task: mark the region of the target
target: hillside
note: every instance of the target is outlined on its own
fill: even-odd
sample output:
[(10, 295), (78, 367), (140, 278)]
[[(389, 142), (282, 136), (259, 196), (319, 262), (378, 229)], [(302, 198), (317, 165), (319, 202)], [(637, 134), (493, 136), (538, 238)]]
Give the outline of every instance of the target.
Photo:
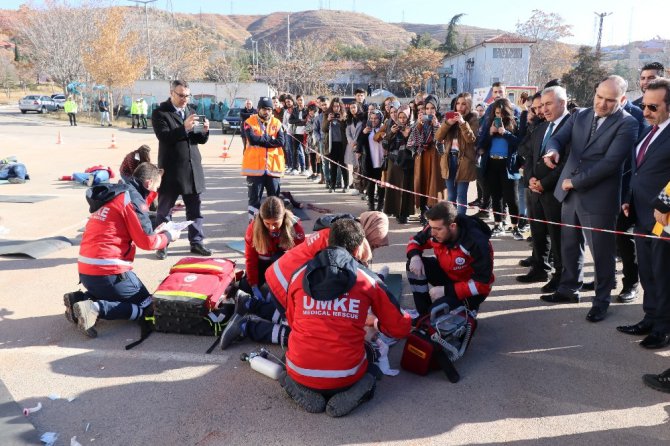
[[(508, 32), (508, 31), (490, 29), (464, 25), (457, 25), (458, 39), (458, 43), (466, 42), (468, 47), (474, 45), (482, 41), (496, 36)], [(427, 33), (438, 43), (444, 42), (447, 32), (447, 24), (439, 25), (404, 23), (396, 23), (395, 25), (402, 28), (408, 32), (420, 35)]]
[[(446, 25), (435, 25), (400, 23), (389, 23), (365, 14), (348, 11), (326, 10), (311, 10), (291, 13), (290, 18), (291, 39), (298, 40), (303, 39), (332, 42), (344, 45), (372, 47), (390, 51), (407, 46), (414, 34), (429, 33), (436, 42), (442, 42), (446, 34)], [(200, 27), (207, 36), (209, 40), (222, 49), (238, 46), (250, 47), (250, 38), (259, 41), (261, 46), (266, 41), (280, 46), (286, 44), (288, 12), (276, 12), (265, 15), (233, 15), (211, 14), (204, 11), (200, 14), (175, 13), (174, 18), (179, 27)], [(463, 25), (458, 25), (459, 41), (465, 39), (469, 46), (501, 33), (502, 31)], [(0, 26), (13, 35), (13, 27), (19, 14), (19, 10), (0, 10)], [(168, 12), (153, 8), (152, 13), (167, 18)]]

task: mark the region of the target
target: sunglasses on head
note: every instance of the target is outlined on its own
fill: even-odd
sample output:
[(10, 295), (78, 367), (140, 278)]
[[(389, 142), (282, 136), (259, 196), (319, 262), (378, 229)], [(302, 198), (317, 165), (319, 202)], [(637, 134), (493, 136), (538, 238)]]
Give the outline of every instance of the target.
[(640, 109), (643, 110), (644, 110), (648, 108), (651, 112), (657, 112), (658, 110), (658, 106), (653, 104), (647, 104), (641, 103), (640, 105)]

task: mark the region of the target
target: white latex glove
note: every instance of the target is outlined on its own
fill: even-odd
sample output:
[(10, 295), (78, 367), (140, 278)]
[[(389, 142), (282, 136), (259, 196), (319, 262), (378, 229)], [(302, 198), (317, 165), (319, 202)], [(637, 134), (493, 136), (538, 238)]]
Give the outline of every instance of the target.
[(422, 259), (420, 255), (415, 255), (410, 259), (409, 270), (415, 275), (421, 277), (425, 277), (425, 271)]
[(433, 287), (429, 290), (429, 294), (431, 299), (433, 302), (442, 297), (444, 297), (445, 293), (445, 289), (444, 286), (436, 286), (438, 287)]
[(377, 339), (375, 342), (379, 349), (380, 356), (376, 364), (384, 375), (393, 376), (399, 375), (400, 371), (396, 369), (391, 369), (390, 366), (388, 355), (389, 348), (381, 339)]

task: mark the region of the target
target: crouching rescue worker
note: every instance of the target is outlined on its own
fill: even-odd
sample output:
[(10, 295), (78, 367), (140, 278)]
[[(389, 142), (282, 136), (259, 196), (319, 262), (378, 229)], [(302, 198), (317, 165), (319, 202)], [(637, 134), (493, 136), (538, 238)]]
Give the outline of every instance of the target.
[(377, 276), (358, 262), (353, 255), (359, 251), (365, 237), (361, 224), (352, 219), (340, 219), (331, 224), (327, 247), (294, 273), (290, 280), (287, 298), (277, 298), (278, 304), (282, 306), (291, 329), (286, 356), (286, 374), (280, 378), (280, 383), (289, 396), (306, 411), (313, 413), (325, 412), (334, 417), (344, 416), (374, 396), (375, 377), (367, 371), (372, 359), (367, 357), (364, 341), (366, 323), (370, 307), (377, 317), (371, 323), (388, 336), (402, 338), (407, 336), (412, 325), (408, 315), (403, 315), (397, 303)]
[[(352, 214), (331, 214), (319, 218), (314, 225), (314, 232), (305, 241), (302, 227), (292, 226), (296, 234), (292, 248), (278, 256), (271, 266), (262, 270), (252, 267), (254, 261), (253, 256), (247, 257), (252, 250), (249, 245), (251, 235), (247, 232), (245, 252), (248, 281), (252, 284), (253, 271), (262, 272), (270, 292), (245, 285), (245, 279), (240, 280), (240, 290), (246, 292), (238, 292), (236, 296), (235, 315), (228, 323), (221, 338), (220, 348), (225, 349), (235, 341), (247, 337), (253, 341), (270, 343), (286, 346), (291, 328), (286, 324), (284, 315), (276, 305), (275, 295), (286, 301), (288, 290), (288, 281), (296, 270), (313, 258), (320, 251), (328, 246), (328, 240), (332, 223), (340, 219), (355, 219)], [(359, 218), (366, 237), (355, 256), (357, 260), (367, 265), (372, 260), (372, 251), (377, 248), (388, 245), (388, 217), (381, 212), (363, 212)], [(283, 203), (278, 198), (268, 198), (261, 207), (261, 212), (250, 226), (266, 222), (266, 216), (275, 215), (268, 209), (263, 209), (275, 200), (283, 207)], [(273, 218), (267, 217), (269, 224)], [(388, 273), (387, 266), (384, 272)]]
[(88, 189), (86, 195), (91, 214), (83, 234), (78, 260), (79, 280), (88, 292), (67, 293), (64, 297), (66, 319), (74, 323), (89, 337), (98, 336), (94, 326), (98, 318), (110, 320), (120, 319), (137, 320), (151, 303), (151, 296), (149, 292), (132, 270), (136, 247), (146, 250), (158, 250), (179, 238), (180, 232), (173, 230), (158, 233), (154, 233), (148, 214), (148, 204), (152, 201), (161, 182), (163, 171), (153, 164), (144, 162), (139, 165), (128, 183), (116, 184), (102, 184)]
[[(411, 238), (407, 246), (407, 275), (417, 311), (422, 315), (429, 313), (432, 305), (446, 303), (453, 309), (462, 305), (475, 312), (490, 292), (495, 278), (493, 272), (493, 249), (489, 241), (491, 233), (490, 228), (478, 218), (462, 215), (458, 215), (453, 205), (443, 200), (426, 212), (427, 226)], [(433, 249), (435, 257), (423, 257), (423, 252), (428, 249)]]

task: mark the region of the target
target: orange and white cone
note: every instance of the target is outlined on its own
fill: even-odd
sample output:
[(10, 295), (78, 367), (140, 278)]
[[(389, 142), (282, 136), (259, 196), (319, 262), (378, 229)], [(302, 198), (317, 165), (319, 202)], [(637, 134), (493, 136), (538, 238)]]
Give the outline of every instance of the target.
[(61, 132), (59, 130), (58, 132), (56, 144), (59, 145), (63, 144), (63, 141), (61, 136)]
[(228, 139), (224, 138), (222, 150), (223, 150), (223, 153), (219, 156), (222, 158), (230, 158), (231, 156), (229, 153), (229, 149), (228, 145), (227, 140)]
[(112, 134), (112, 136), (111, 145), (107, 148), (111, 149), (115, 149), (119, 147), (116, 145), (115, 134)]

